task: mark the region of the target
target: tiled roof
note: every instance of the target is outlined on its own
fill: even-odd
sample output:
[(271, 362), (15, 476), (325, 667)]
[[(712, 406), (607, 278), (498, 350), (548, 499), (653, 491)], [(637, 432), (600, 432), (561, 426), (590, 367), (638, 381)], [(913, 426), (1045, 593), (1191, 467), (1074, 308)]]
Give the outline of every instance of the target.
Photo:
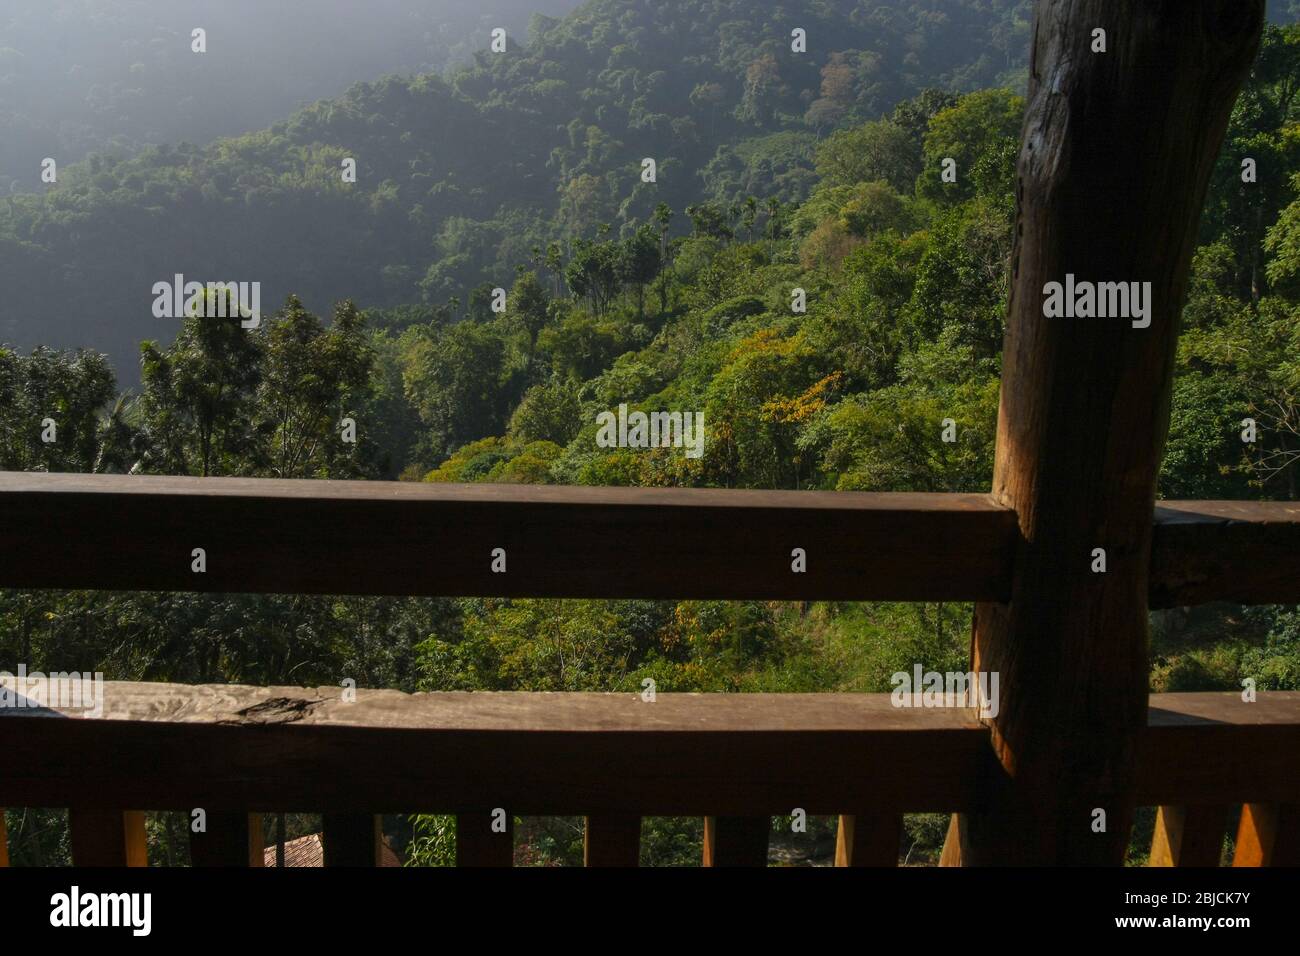
[[(288, 841), (284, 845), (285, 867), (323, 867), (323, 845), (320, 833), (314, 833)], [(381, 849), (381, 867), (398, 867), (402, 865), (398, 856), (385, 839)], [(276, 846), (272, 844), (264, 849), (264, 867), (276, 867)]]

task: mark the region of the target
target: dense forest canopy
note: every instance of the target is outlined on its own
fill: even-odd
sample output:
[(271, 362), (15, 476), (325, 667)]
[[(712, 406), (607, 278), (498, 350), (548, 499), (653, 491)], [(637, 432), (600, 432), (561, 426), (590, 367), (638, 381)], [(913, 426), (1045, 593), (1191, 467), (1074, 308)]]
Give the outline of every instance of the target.
[[(808, 0), (775, 6), (738, 0), (593, 0), (567, 18), (534, 17), (527, 35), (509, 35), (507, 53), (493, 54), (484, 29), (472, 63), (454, 71), (357, 84), (341, 97), (316, 103), (268, 129), (200, 147), (166, 141), (140, 154), (102, 149), (83, 163), (61, 165), (57, 184), (39, 184), (41, 153), (22, 157), (22, 175), (43, 194), (11, 197), (0, 207), (0, 339), (22, 345), (90, 346), (107, 352), (127, 381), (135, 380), (135, 342), (161, 334), (144, 298), (153, 282), (177, 274), (260, 281), (272, 301), (294, 292), (317, 310), (347, 296), (367, 305), (466, 302), (475, 285), (505, 283), (534, 246), (589, 233), (603, 222), (623, 232), (646, 222), (659, 201), (680, 209), (702, 197), (729, 202), (750, 194), (790, 201), (807, 196), (816, 139), (832, 129), (876, 118), (927, 86), (966, 90), (1019, 80), (1028, 30), (1027, 0)], [(190, 54), (187, 28), (161, 43), (196, 91), (226, 70), (217, 34), (207, 55)], [(357, 183), (343, 184), (339, 164), (348, 156), (357, 160)], [(642, 159), (657, 161), (657, 183), (641, 183)], [(793, 27), (807, 31), (807, 53), (791, 51)], [(160, 106), (145, 110), (149, 117), (176, 113)], [(193, 107), (213, 122), (222, 112)]]
[[(40, 183), (40, 161), (59, 154), (59, 145), (18, 124), (0, 143), (51, 144), (0, 164), (39, 193), (8, 196), (0, 208), (0, 342), (98, 348), (110, 356), (126, 384), (137, 381), (136, 342), (169, 334), (148, 311), (151, 284), (177, 273), (213, 281), (259, 281), (272, 302), (294, 293), (319, 312), (343, 297), (371, 306), (465, 304), (475, 286), (506, 284), (534, 247), (589, 234), (603, 223), (624, 234), (648, 222), (658, 202), (680, 209), (700, 199), (802, 201), (812, 187), (815, 144), (832, 130), (879, 118), (926, 87), (955, 91), (1022, 84), (1029, 18), (1029, 0), (808, 0), (772, 6), (739, 0), (592, 0), (566, 18), (535, 15), (526, 31), (507, 35), (507, 52), (492, 54), (486, 19), (447, 27), (472, 62), (451, 71), (356, 84), (344, 96), (315, 103), (264, 130), (195, 147), (193, 129), (154, 129), (153, 122), (177, 123), (176, 90), (190, 91), (186, 112), (215, 132), (236, 119), (231, 102), (283, 104), (301, 89), (329, 86), (315, 63), (339, 61), (334, 76), (354, 62), (333, 52), (377, 47), (388, 34), (377, 30), (328, 45), (332, 56), (319, 56), (311, 26), (272, 59), (232, 42), (254, 62), (281, 61), (271, 85), (255, 70), (226, 69), (222, 34), (214, 33), (209, 54), (189, 53), (188, 29), (149, 34), (149, 47), (167, 66), (156, 84), (140, 77), (141, 104), (129, 108), (145, 127), (104, 106), (130, 145), (158, 142), (143, 151), (105, 148), (114, 138), (91, 121), (82, 146), (67, 144), (71, 160), (93, 141), (99, 149), (83, 162), (60, 161), (58, 183)], [(46, 101), (25, 90), (21, 68), (0, 76), (14, 87), (9, 109), (30, 117), (66, 114), (17, 108)], [(292, 18), (248, 34), (266, 44), (285, 36)], [(339, 166), (346, 157), (356, 160), (356, 183), (343, 184)], [(795, 26), (807, 32), (807, 53), (794, 53), (790, 34)], [(641, 182), (643, 159), (656, 160), (656, 183)], [(420, 18), (400, 0), (390, 13)]]
[[(984, 491), (990, 487), (1019, 137), (1026, 4), (995, 0), (804, 2), (760, 10), (741, 2), (595, 0), (563, 20), (534, 19), (529, 43), (447, 74), (362, 84), (264, 131), (199, 147), (153, 147), (132, 158), (97, 155), (64, 171), (54, 189), (0, 205), (1, 335), (13, 343), (92, 348), (0, 348), (0, 468), (169, 474), (861, 490)], [(111, 678), (337, 684), (431, 689), (636, 690), (651, 676), (662, 690), (885, 691), (895, 669), (965, 669), (971, 607), (952, 604), (796, 605), (768, 602), (459, 600), (14, 591), (0, 594), (0, 656), (48, 668), (101, 669)], [(1300, 499), (1300, 26), (1271, 27), (1231, 122), (1207, 200), (1179, 350), (1171, 429), (1159, 493), (1178, 498)], [(1215, 606), (1153, 615), (1152, 690), (1234, 689), (1248, 675), (1262, 688), (1300, 688), (1300, 611)], [(149, 287), (176, 272), (225, 280), (263, 277), (269, 309), (257, 330), (233, 319), (152, 319)], [(617, 407), (704, 413), (705, 451), (600, 447), (597, 416)], [(667, 824), (646, 837), (656, 860), (688, 859), (689, 831)], [(426, 860), (446, 856), (446, 822), (423, 819), (415, 847)], [(546, 858), (573, 858), (574, 835), (542, 829), (527, 844)], [(941, 842), (943, 819), (908, 818), (910, 844), (923, 856)], [(807, 58), (790, 52), (791, 23), (808, 29)], [(358, 183), (348, 187), (337, 172), (342, 157), (358, 158)], [(657, 182), (640, 177), (645, 156), (657, 159)], [(56, 419), (59, 440), (42, 440), (44, 419)]]

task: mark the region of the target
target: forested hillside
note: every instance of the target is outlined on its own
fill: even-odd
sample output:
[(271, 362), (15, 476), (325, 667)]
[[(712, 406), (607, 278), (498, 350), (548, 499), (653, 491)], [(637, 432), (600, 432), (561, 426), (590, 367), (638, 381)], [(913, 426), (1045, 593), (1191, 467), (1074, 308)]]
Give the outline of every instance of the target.
[[(505, 284), (536, 245), (589, 234), (601, 222), (623, 231), (645, 222), (659, 201), (678, 209), (703, 197), (802, 199), (812, 183), (811, 158), (815, 139), (837, 126), (873, 119), (928, 85), (964, 90), (1013, 81), (1027, 46), (1027, 0), (801, 0), (778, 7), (739, 0), (592, 0), (571, 17), (534, 19), (529, 36), (509, 35), (507, 52), (491, 53), (486, 29), (470, 66), (451, 72), (356, 85), (340, 98), (317, 103), (266, 130), (200, 147), (167, 142), (133, 157), (109, 150), (62, 171), (44, 195), (10, 197), (0, 208), (0, 342), (95, 347), (109, 354), (127, 382), (135, 380), (135, 342), (175, 334), (150, 316), (151, 285), (176, 273), (213, 280), (259, 281), (272, 302), (294, 291), (317, 310), (344, 296), (369, 305), (466, 303), (474, 286)], [(178, 51), (187, 87), (204, 87), (224, 68), (215, 46), (205, 57)], [(357, 183), (344, 184), (339, 166), (346, 156), (357, 160)], [(644, 158), (656, 160), (656, 184), (640, 180)], [(792, 52), (794, 28), (806, 30), (807, 53)], [(213, 124), (226, 113), (196, 106)], [(156, 106), (147, 115), (171, 116), (176, 110)]]
[[(45, 195), (11, 197), (0, 209), (0, 339), (89, 349), (0, 347), (0, 469), (208, 475), (863, 490), (986, 491), (990, 485), (1012, 226), (1014, 165), (1024, 104), (1018, 92), (1025, 5), (995, 0), (804, 2), (765, 15), (743, 2), (597, 0), (563, 21), (536, 20), (533, 42), (451, 74), (362, 85), (266, 131), (200, 148), (152, 148), (131, 159), (98, 157), (69, 169)], [(409, 689), (638, 690), (647, 676), (662, 690), (887, 691), (895, 669), (965, 670), (972, 614), (969, 605), (665, 601), (439, 600), (143, 593), (0, 591), (0, 657), (47, 669), (101, 670), (111, 679), (388, 686)], [(1236, 109), (1209, 194), (1185, 317), (1161, 495), (1184, 498), (1300, 498), (1300, 27), (1270, 28), (1253, 76)], [(1236, 689), (1247, 675), (1262, 689), (1300, 689), (1300, 611), (1218, 606), (1156, 613), (1151, 654), (1153, 690)], [(150, 286), (176, 272), (207, 279), (263, 279), (266, 318), (251, 332), (232, 319), (152, 319)], [(598, 417), (618, 407), (704, 413), (704, 451), (601, 447)], [(646, 860), (684, 863), (698, 854), (697, 822), (657, 822), (646, 828)], [(530, 862), (580, 858), (580, 831), (555, 823), (525, 827), (519, 844)], [(10, 821), (16, 860), (59, 859), (56, 829)], [(908, 817), (909, 858), (933, 859), (947, 818)], [(422, 817), (412, 846), (419, 861), (446, 860), (447, 821)], [(790, 52), (791, 23), (808, 29), (807, 58)], [(357, 184), (339, 178), (343, 156), (358, 158)], [(642, 158), (657, 158), (658, 182), (641, 181)], [(42, 440), (47, 417), (57, 421), (58, 441)]]
[[(189, 474), (874, 490), (981, 491), (990, 485), (1013, 204), (1011, 183), (1023, 102), (1013, 90), (992, 88), (960, 96), (930, 89), (900, 103), (885, 117), (851, 125), (817, 142), (804, 202), (695, 202), (685, 209), (656, 204), (643, 224), (621, 236), (600, 224), (551, 250), (522, 253), (502, 313), (474, 295), (460, 316), (444, 304), (361, 310), (345, 301), (326, 324), (294, 297), (252, 333), (233, 320), (187, 318), (175, 340), (144, 345), (140, 396), (118, 400), (112, 367), (95, 353), (0, 351), (0, 468)], [(952, 604), (809, 604), (695, 601), (420, 600), (9, 591), (0, 602), (0, 645), (6, 656), (52, 668), (100, 667), (110, 678), (329, 683), (350, 675), (363, 684), (432, 689), (636, 690), (647, 675), (663, 690), (888, 690), (889, 674), (919, 661), (940, 671), (965, 668), (971, 608)], [(1254, 76), (1236, 108), (1209, 199), (1187, 308), (1161, 494), (1187, 498), (1296, 498), (1300, 459), (1300, 131), (1300, 27), (1269, 30)], [(1294, 608), (1217, 606), (1155, 615), (1152, 654), (1153, 690), (1232, 689), (1247, 675), (1262, 688), (1300, 688), (1300, 616)], [(704, 412), (707, 438), (699, 459), (678, 448), (600, 448), (597, 416), (618, 406)], [(691, 823), (664, 823), (647, 830), (647, 853), (657, 861), (689, 859)], [(538, 824), (521, 844), (538, 859), (573, 859), (576, 831)], [(422, 817), (414, 846), (418, 858), (436, 862), (447, 854), (446, 821)], [(908, 837), (918, 860), (937, 850), (943, 819), (909, 817)], [(42, 443), (39, 422), (55, 408), (63, 439)], [(356, 421), (357, 443), (341, 440), (340, 422)], [(956, 182), (941, 177), (944, 158), (956, 160)], [(1256, 161), (1255, 181), (1242, 180), (1245, 158)], [(1259, 424), (1253, 441), (1242, 440), (1247, 417)]]
[[(561, 15), (575, 8), (580, 0), (382, 0), (166, 0), (14, 0), (0, 6), (0, 195), (41, 191), (40, 162), (48, 156), (69, 165), (93, 151), (133, 152), (145, 144), (199, 143), (260, 128), (315, 100), (344, 93), (351, 84), (389, 74), (439, 71), (468, 59), (491, 28), (499, 26), (522, 35), (533, 13)], [(192, 31), (198, 27), (206, 31), (207, 54), (194, 54)]]

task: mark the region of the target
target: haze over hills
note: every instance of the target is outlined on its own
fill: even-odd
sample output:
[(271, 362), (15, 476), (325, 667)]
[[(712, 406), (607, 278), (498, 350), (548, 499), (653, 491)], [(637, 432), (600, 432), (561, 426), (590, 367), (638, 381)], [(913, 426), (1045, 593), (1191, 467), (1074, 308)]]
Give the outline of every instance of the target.
[[(568, 0), (495, 0), (468, 17), (460, 4), (378, 0), (361, 16), (341, 0), (311, 17), (249, 1), (170, 3), (165, 24), (150, 21), (144, 0), (102, 6), (62, 0), (50, 15), (79, 28), (42, 37), (33, 31), (44, 22), (31, 10), (9, 13), (0, 55), (7, 141), (29, 181), (39, 176), (39, 156), (111, 140), (106, 123), (118, 123), (123, 144), (168, 140), (132, 156), (130, 148), (97, 152), (84, 162), (60, 165), (58, 183), (0, 201), (0, 343), (91, 348), (108, 353), (124, 385), (136, 381), (141, 339), (170, 340), (177, 327), (151, 315), (152, 285), (179, 274), (199, 281), (260, 281), (263, 307), (272, 309), (292, 292), (318, 312), (344, 297), (369, 307), (413, 303), (464, 307), (482, 287), (504, 286), (553, 239), (594, 238), (604, 224), (626, 235), (662, 202), (679, 211), (696, 201), (803, 200), (812, 186), (814, 145), (835, 129), (879, 118), (928, 86), (954, 91), (1022, 85), (1030, 0), (801, 0), (771, 5), (742, 0), (592, 0), (563, 19), (536, 15), (526, 36), (516, 29), (504, 54), (487, 51), (496, 11), (522, 25), (526, 9), (564, 9)], [(200, 147), (170, 141), (232, 131), (344, 79), (444, 62), (472, 48), (472, 63), (449, 71), (356, 84), (340, 96), (314, 103), (267, 128)], [(189, 52), (188, 26), (199, 16), (211, 24), (208, 54)], [(56, 82), (34, 100), (29, 65), (43, 55)], [(105, 78), (76, 109), (62, 113), (88, 74)], [(23, 131), (17, 103), (43, 102), (36, 129)], [(341, 162), (356, 159), (357, 182), (342, 183)], [(807, 52), (792, 51), (793, 28), (806, 30)], [(656, 160), (656, 183), (640, 180), (645, 158)], [(113, 77), (122, 68), (138, 90)]]
[[(1028, 4), (985, 0), (805, 0), (770, 8), (736, 0), (595, 0), (562, 21), (537, 19), (529, 46), (479, 54), (466, 70), (358, 85), (261, 131), (200, 146), (171, 145), (64, 166), (46, 194), (0, 198), (0, 340), (109, 347), (114, 355), (0, 348), (0, 471), (898, 492), (987, 492), (994, 469), (1024, 98), (1019, 94)], [(319, 686), (353, 675), (360, 686), (426, 690), (641, 691), (647, 677), (663, 692), (890, 692), (893, 672), (969, 667), (971, 604), (409, 598), (39, 590), (0, 591), (0, 657), (44, 670), (102, 671), (108, 679)], [(1182, 318), (1158, 497), (1194, 500), (1300, 499), (1300, 25), (1267, 29), (1211, 176)], [(1300, 608), (1218, 604), (1152, 614), (1151, 691), (1300, 690)], [(230, 318), (154, 319), (152, 283), (186, 278), (264, 282), (262, 326), (252, 333)], [(531, 820), (516, 829), (517, 862), (583, 862), (581, 825)], [(643, 863), (698, 863), (701, 821), (647, 817), (642, 828)], [(65, 824), (10, 810), (10, 851), (17, 862), (66, 860)], [(454, 863), (454, 818), (418, 817), (409, 860)], [(937, 861), (950, 818), (907, 814), (905, 862)], [(149, 849), (189, 851), (189, 818), (182, 812)], [(1132, 864), (1146, 861), (1155, 810), (1134, 830)], [(456, 559), (436, 541), (411, 566)], [(807, 31), (808, 53), (791, 50), (792, 21)], [(346, 157), (357, 159), (355, 184), (339, 175)], [(656, 160), (656, 182), (642, 180), (644, 159)]]
[[(132, 151), (142, 145), (184, 141), (200, 143), (262, 127), (319, 98), (340, 95), (354, 82), (376, 79), (385, 74), (439, 71), (468, 59), (494, 25), (521, 36), (534, 13), (560, 15), (577, 7), (579, 0), (343, 0), (97, 0), (11, 0), (0, 6), (0, 195), (42, 190), (38, 163), (48, 155), (66, 165), (94, 150)], [(191, 31), (205, 29), (210, 53), (201, 57), (191, 51)]]
[[(125, 383), (135, 379), (138, 341), (175, 333), (150, 314), (152, 283), (173, 277), (261, 282), (265, 305), (296, 291), (314, 309), (346, 296), (365, 304), (467, 302), (474, 286), (507, 282), (536, 244), (644, 222), (661, 200), (678, 209), (703, 197), (801, 199), (812, 181), (812, 145), (833, 128), (877, 117), (928, 85), (964, 89), (1018, 81), (1028, 27), (1025, 0), (810, 0), (768, 6), (741, 0), (593, 0), (565, 19), (536, 18), (531, 38), (514, 35), (507, 53), (490, 54), (486, 32), (472, 64), (452, 72), (358, 84), (339, 98), (315, 103), (268, 129), (204, 146), (162, 145), (130, 158), (109, 153), (60, 170), (59, 181), (42, 196), (17, 196), (0, 205), (0, 340), (19, 345), (85, 346), (107, 351)], [(169, 62), (212, 73), (223, 61), (216, 40), (206, 57), (188, 53), (188, 38), (178, 33)], [(357, 159), (357, 184), (341, 183), (342, 158)], [(644, 157), (657, 160), (657, 184), (639, 181)], [(791, 30), (807, 30), (807, 53), (791, 52)], [(236, 115), (228, 103), (211, 121), (216, 126)]]

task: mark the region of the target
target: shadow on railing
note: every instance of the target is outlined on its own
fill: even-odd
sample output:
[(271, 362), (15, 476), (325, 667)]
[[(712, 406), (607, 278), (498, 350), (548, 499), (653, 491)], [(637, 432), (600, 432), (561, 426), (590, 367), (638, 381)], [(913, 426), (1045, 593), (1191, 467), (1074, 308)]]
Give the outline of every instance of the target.
[[(659, 694), (651, 703), (634, 694), (355, 691), (354, 701), (341, 689), (111, 682), (104, 685), (102, 716), (44, 719), (51, 711), (0, 711), (0, 747), (11, 770), (0, 781), (0, 799), (12, 806), (69, 807), (74, 862), (81, 865), (144, 865), (143, 810), (205, 810), (207, 832), (191, 835), (193, 861), (201, 865), (262, 865), (260, 812), (322, 812), (324, 865), (379, 865), (384, 851), (378, 814), (420, 812), (456, 814), (458, 865), (511, 865), (514, 816), (585, 815), (587, 865), (637, 865), (642, 816), (704, 816), (704, 865), (764, 865), (771, 817), (802, 809), (809, 815), (840, 815), (837, 866), (896, 866), (904, 812), (970, 810), (980, 801), (977, 781), (996, 771), (984, 727), (964, 709), (897, 709), (886, 694)], [(1154, 695), (1141, 751), (1137, 803), (1160, 806), (1151, 862), (1158, 865), (1217, 865), (1233, 805), (1247, 804), (1237, 828), (1237, 865), (1295, 863), (1300, 853), (1300, 693), (1262, 692), (1253, 704), (1232, 693)]]
[[(210, 825), (192, 845), (194, 862), (261, 865), (261, 825), (249, 814), (295, 810), (322, 812), (325, 865), (374, 865), (381, 850), (376, 813), (455, 813), (460, 864), (510, 864), (513, 815), (585, 815), (588, 864), (636, 864), (642, 815), (705, 816), (703, 861), (716, 866), (765, 863), (769, 816), (793, 811), (839, 815), (839, 865), (896, 865), (903, 812), (972, 810), (995, 765), (986, 728), (963, 709), (894, 709), (887, 695), (659, 695), (652, 704), (635, 695), (359, 692), (352, 703), (330, 689), (111, 683), (102, 719), (47, 720), (28, 709), (0, 708), (0, 806), (69, 807), (74, 861), (103, 864), (145, 862), (141, 810), (205, 810)], [(0, 472), (0, 587), (439, 596), (1006, 601), (1021, 538), (1016, 515), (986, 495), (754, 491), (178, 478)], [(1237, 863), (1258, 864), (1300, 861), (1300, 693), (1263, 693), (1250, 705), (1234, 694), (1173, 694), (1154, 697), (1141, 757), (1137, 804), (1160, 807), (1152, 859), (1170, 864), (1215, 863), (1231, 806), (1245, 804), (1238, 828)], [(1246, 603), (1300, 603), (1300, 505), (1289, 502), (1161, 502), (1155, 512), (1148, 595), (1153, 608), (1228, 600)], [(431, 568), (410, 559), (415, 553), (439, 555)]]

